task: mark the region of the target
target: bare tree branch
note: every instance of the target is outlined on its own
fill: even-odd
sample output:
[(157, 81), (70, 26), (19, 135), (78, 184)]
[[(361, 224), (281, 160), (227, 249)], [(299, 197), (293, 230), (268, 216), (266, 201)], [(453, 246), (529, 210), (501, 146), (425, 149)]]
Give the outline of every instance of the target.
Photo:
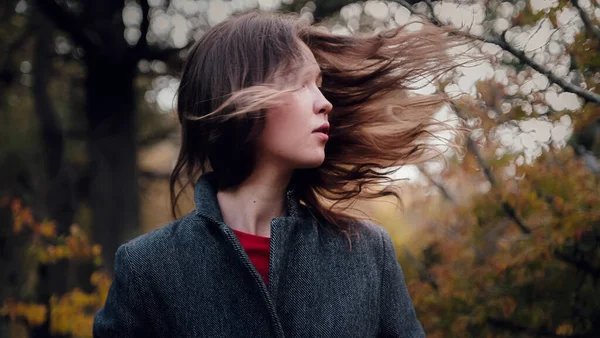
[[(319, 22), (331, 16), (342, 9), (344, 6), (357, 2), (353, 0), (312, 0), (312, 1), (316, 6), (313, 16), (315, 22)], [(285, 11), (294, 11), (299, 12), (310, 0), (302, 0), (300, 1), (294, 1), (292, 4), (280, 6), (280, 10)], [(412, 6), (421, 0), (391, 0), (398, 3), (409, 10), (412, 14), (416, 14)]]
[[(479, 36), (467, 33), (463, 33), (469, 37), (480, 41), (496, 45), (507, 51), (517, 58), (522, 62), (548, 78), (551, 82), (556, 84), (565, 91), (578, 95), (588, 102), (592, 102), (600, 106), (600, 95), (572, 84), (553, 74), (550, 70), (539, 64), (532, 59), (526, 56), (524, 52), (515, 48), (506, 41), (506, 35), (507, 31), (504, 31), (499, 37), (487, 35), (485, 36)], [(432, 3), (427, 5), (431, 12), (431, 17), (429, 20), (434, 24), (439, 26), (441, 25), (440, 20), (434, 15)], [(399, 1), (395, 1), (397, 2), (414, 13), (410, 4)], [(571, 0), (575, 2), (578, 0)], [(430, 0), (424, 0), (431, 2)]]
[(451, 203), (455, 203), (455, 201), (448, 191), (447, 190), (443, 185), (442, 183), (437, 181), (428, 173), (426, 171), (422, 166), (417, 166), (418, 170), (435, 186), (440, 190), (445, 199), (451, 202)]
[[(485, 161), (479, 152), (477, 146), (469, 134), (467, 137), (467, 148), (475, 157), (478, 164), (483, 170), (486, 177), (492, 186), (493, 187), (497, 187), (497, 182), (490, 168)], [(513, 220), (523, 233), (527, 234), (531, 234), (531, 229), (525, 225), (523, 221), (519, 218), (514, 207), (506, 201), (501, 201), (501, 205), (505, 213), (509, 218)], [(451, 104), (454, 109), (456, 113), (462, 120), (466, 120), (466, 116), (462, 112), (455, 104)]]
[(478, 40), (496, 45), (507, 51), (516, 57), (522, 62), (526, 64), (538, 72), (546, 76), (551, 82), (556, 84), (564, 90), (564, 91), (573, 93), (581, 97), (588, 102), (592, 102), (600, 106), (600, 95), (582, 88), (566, 81), (553, 74), (550, 70), (539, 64), (532, 59), (526, 56), (524, 52), (515, 48), (507, 42), (505, 36), (507, 31), (504, 31), (500, 37), (468, 35)]
[(516, 211), (514, 207), (506, 201), (503, 201), (502, 204), (503, 209), (506, 214), (514, 221), (521, 230), (523, 233), (530, 234), (531, 232), (530, 228), (526, 226), (522, 220), (518, 217)]
[(600, 42), (600, 29), (594, 25), (589, 16), (581, 6), (579, 5), (578, 0), (571, 0), (572, 5), (577, 9), (582, 20), (586, 28), (586, 29), (589, 33), (594, 35), (596, 39)]
[(474, 155), (479, 165), (483, 170), (485, 175), (492, 186), (496, 186), (497, 184), (496, 180), (492, 172), (491, 173), (491, 168), (486, 164), (482, 157), (477, 148), (477, 146), (471, 137), (467, 137), (467, 147), (470, 152)]
[(405, 0), (392, 0), (395, 2), (401, 5), (407, 9), (410, 13), (414, 15), (418, 15), (418, 13), (412, 8), (412, 4), (411, 4)]
[[(585, 98), (584, 94), (600, 105), (600, 95), (586, 91), (567, 82), (557, 77), (549, 71), (545, 70), (543, 67), (527, 57), (522, 51), (517, 50), (507, 43), (505, 39), (506, 30), (504, 31), (500, 38), (492, 37), (483, 38), (475, 35), (467, 34), (467, 36), (486, 42), (497, 44), (505, 50), (510, 52), (522, 61), (541, 73), (545, 75), (552, 81), (552, 80), (567, 91), (573, 92)], [(467, 137), (467, 148), (475, 157), (480, 167), (483, 169), (484, 173), (491, 185), (495, 187), (497, 185), (496, 180), (488, 165), (485, 162), (480, 154), (474, 141), (469, 137)], [(517, 215), (515, 208), (504, 200), (501, 205), (504, 211), (517, 225), (523, 233), (530, 234), (531, 231)], [(431, 12), (432, 23), (441, 26), (441, 21), (437, 19), (433, 11), (433, 5), (430, 0), (424, 0), (429, 2), (428, 7)], [(467, 120), (455, 104), (454, 109), (463, 120)], [(584, 95), (580, 95), (581, 91)]]
[(440, 20), (435, 16), (434, 11), (434, 6), (431, 0), (424, 0), (429, 10), (430, 14), (430, 18), (429, 18), (432, 23), (438, 26), (440, 26), (442, 25)]
[[(478, 150), (476, 145), (470, 136), (467, 139), (467, 147), (470, 152), (474, 155), (479, 165), (483, 170), (487, 178), (491, 185), (495, 187), (497, 186), (497, 182), (492, 172), (490, 167), (486, 164)], [(523, 233), (529, 234), (531, 233), (531, 229), (527, 227), (521, 219), (517, 215), (516, 211), (512, 205), (505, 201), (504, 200), (501, 204), (504, 211), (517, 225)]]

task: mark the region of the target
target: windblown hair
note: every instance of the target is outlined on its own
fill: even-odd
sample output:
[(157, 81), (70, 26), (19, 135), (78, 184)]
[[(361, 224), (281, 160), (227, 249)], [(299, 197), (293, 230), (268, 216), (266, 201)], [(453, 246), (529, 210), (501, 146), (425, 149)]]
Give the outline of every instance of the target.
[[(220, 190), (240, 184), (249, 176), (255, 166), (254, 145), (264, 126), (266, 109), (278, 104), (284, 94), (295, 89), (277, 85), (277, 80), (298, 71), (304, 62), (301, 43), (308, 45), (322, 70), (322, 93), (334, 106), (329, 115), (330, 137), (325, 149), (325, 162), (318, 168), (296, 170), (292, 179), (301, 200), (315, 216), (348, 235), (357, 218), (338, 205), (358, 199), (369, 199), (392, 195), (402, 202), (393, 185), (380, 185), (394, 180), (388, 176), (404, 165), (424, 162), (432, 157), (432, 141), (438, 131), (452, 129), (448, 124), (433, 119), (433, 115), (450, 100), (445, 94), (421, 95), (408, 94), (410, 89), (419, 88), (416, 83), (424, 79), (432, 81), (459, 65), (447, 51), (451, 48), (468, 45), (469, 39), (451, 29), (425, 24), (418, 30), (412, 30), (406, 25), (370, 36), (340, 36), (321, 30), (290, 14), (248, 12), (229, 19), (211, 28), (191, 48), (184, 66), (178, 95), (177, 110), (182, 129), (181, 149), (170, 182), (172, 211), (175, 218), (177, 202), (184, 188), (204, 172), (214, 171)], [(175, 193), (177, 183), (181, 190)]]

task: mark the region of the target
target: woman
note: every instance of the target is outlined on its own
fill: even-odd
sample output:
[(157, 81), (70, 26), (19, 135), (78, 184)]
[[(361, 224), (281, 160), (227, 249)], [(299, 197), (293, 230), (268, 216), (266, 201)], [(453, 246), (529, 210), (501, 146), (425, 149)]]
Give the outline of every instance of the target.
[[(175, 216), (176, 202), (184, 187), (194, 182), (195, 211), (120, 247), (116, 254), (115, 275), (104, 307), (95, 315), (93, 337), (424, 337), (424, 331), (416, 316), (389, 234), (382, 228), (338, 206), (355, 198), (372, 198), (398, 194), (389, 186), (375, 192), (376, 184), (389, 180), (386, 168), (423, 160), (429, 135), (444, 125), (430, 118), (447, 99), (441, 95), (413, 96), (405, 94), (411, 83), (423, 77), (435, 78), (455, 66), (443, 50), (465, 43), (455, 35), (446, 34), (441, 28), (426, 26), (418, 32), (402, 27), (370, 37), (335, 36), (288, 15), (247, 12), (214, 26), (191, 48), (181, 78), (177, 108), (182, 130), (181, 150), (171, 178), (172, 209)], [(175, 193), (178, 182), (182, 190)], [(323, 198), (335, 203), (329, 206)]]

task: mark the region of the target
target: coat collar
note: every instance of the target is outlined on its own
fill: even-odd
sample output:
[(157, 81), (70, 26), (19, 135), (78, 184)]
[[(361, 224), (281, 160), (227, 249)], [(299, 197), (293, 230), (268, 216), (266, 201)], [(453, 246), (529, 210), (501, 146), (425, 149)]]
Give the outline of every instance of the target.
[[(295, 183), (290, 183), (286, 189), (286, 197), (287, 215), (283, 217), (275, 217), (271, 222), (269, 262), (269, 269), (268, 298), (273, 300), (278, 298), (280, 282), (283, 277), (284, 259), (286, 252), (291, 246), (293, 242), (293, 236), (298, 226), (304, 227), (315, 224), (306, 207), (301, 206)], [(233, 249), (236, 254), (254, 271), (248, 257), (244, 254), (244, 250), (230, 227), (225, 225), (217, 198), (217, 191), (216, 176), (212, 173), (204, 173), (198, 180), (195, 187), (194, 198), (196, 209), (196, 215), (211, 220)], [(257, 272), (253, 272), (258, 284), (263, 285)]]
[[(220, 223), (224, 223), (223, 217), (221, 211), (216, 195), (217, 195), (216, 175), (212, 172), (208, 172), (201, 175), (195, 186), (194, 193), (194, 199), (196, 210), (196, 212), (212, 219)], [(295, 184), (291, 182), (286, 189), (286, 194), (287, 218), (298, 218), (300, 215), (300, 201)]]

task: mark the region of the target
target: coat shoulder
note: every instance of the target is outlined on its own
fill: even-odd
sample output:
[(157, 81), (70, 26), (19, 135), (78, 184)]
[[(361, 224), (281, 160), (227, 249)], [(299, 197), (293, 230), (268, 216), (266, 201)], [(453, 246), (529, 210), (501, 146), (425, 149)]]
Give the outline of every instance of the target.
[(368, 220), (361, 220), (357, 228), (360, 238), (365, 240), (377, 249), (381, 249), (383, 242), (389, 235), (388, 231), (384, 227), (373, 222)]
[(193, 212), (181, 218), (170, 222), (154, 230), (132, 239), (121, 246), (120, 250), (126, 251), (129, 258), (133, 264), (138, 265), (137, 263), (150, 260), (157, 260), (179, 244), (183, 240), (190, 237), (191, 232), (199, 230), (199, 220)]
[(369, 220), (358, 220), (353, 225), (349, 235), (345, 235), (337, 232), (332, 236), (325, 233), (325, 237), (329, 239), (328, 245), (332, 245), (335, 250), (344, 252), (352, 247), (351, 251), (362, 253), (366, 253), (380, 257), (383, 251), (386, 236), (389, 237), (387, 230), (381, 226)]

